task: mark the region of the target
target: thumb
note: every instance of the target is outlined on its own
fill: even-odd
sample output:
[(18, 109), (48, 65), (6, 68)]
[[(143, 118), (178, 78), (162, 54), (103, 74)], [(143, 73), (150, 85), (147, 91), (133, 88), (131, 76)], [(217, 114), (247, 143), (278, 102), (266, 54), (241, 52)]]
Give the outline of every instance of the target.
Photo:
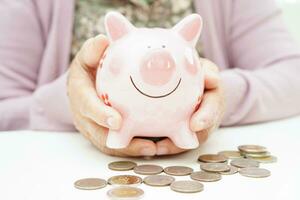
[(89, 39), (85, 42), (77, 55), (77, 57), (82, 66), (86, 69), (89, 68), (97, 68), (99, 64), (100, 60), (103, 56), (106, 49), (109, 44), (109, 42), (105, 35), (99, 35), (97, 36)]
[(220, 80), (219, 70), (217, 66), (212, 62), (209, 60), (205, 59), (201, 59), (201, 63), (204, 69), (205, 89), (214, 89), (218, 87)]

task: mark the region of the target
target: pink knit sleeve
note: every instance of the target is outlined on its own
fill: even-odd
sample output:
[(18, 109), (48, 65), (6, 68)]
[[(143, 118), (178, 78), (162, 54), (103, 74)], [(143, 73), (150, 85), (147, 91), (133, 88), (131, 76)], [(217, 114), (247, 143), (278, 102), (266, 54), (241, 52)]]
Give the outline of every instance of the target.
[(299, 46), (290, 35), (285, 26), (282, 20), (281, 12), (273, 0), (266, 0), (262, 1), (258, 0), (239, 0), (234, 2), (231, 19), (230, 33), (228, 37), (228, 48), (230, 53), (231, 69), (222, 72), (222, 78), (225, 89), (227, 105), (227, 111), (222, 125), (246, 124), (274, 120), (295, 115), (300, 113), (300, 51)]
[(32, 1), (11, 1), (7, 0), (0, 3), (0, 25), (1, 29), (0, 34), (0, 130), (27, 129), (60, 130), (74, 130), (72, 123), (71, 115), (69, 110), (66, 89), (66, 79), (67, 71), (64, 75), (53, 81), (38, 87), (39, 72), (45, 46), (45, 38), (43, 38), (41, 25), (37, 16), (36, 10)]

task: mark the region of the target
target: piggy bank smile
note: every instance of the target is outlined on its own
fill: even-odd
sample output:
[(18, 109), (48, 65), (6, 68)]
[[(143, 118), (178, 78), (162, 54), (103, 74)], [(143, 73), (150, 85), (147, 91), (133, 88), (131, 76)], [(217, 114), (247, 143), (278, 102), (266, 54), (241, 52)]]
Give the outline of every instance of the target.
[(181, 82), (181, 77), (174, 86), (170, 86), (170, 90), (162, 94), (159, 94), (159, 90), (160, 90), (161, 86), (166, 85), (170, 85), (170, 83), (173, 75), (176, 70), (176, 67), (174, 59), (168, 51), (163, 49), (155, 49), (147, 53), (142, 59), (139, 69), (139, 77), (143, 83), (157, 88), (158, 94), (151, 94), (143, 90), (143, 86), (141, 85), (139, 86), (136, 84), (132, 75), (130, 76), (130, 80), (135, 89), (140, 93), (145, 96), (151, 98), (161, 98), (166, 97), (170, 95), (177, 90)]
[(162, 98), (166, 97), (170, 95), (174, 92), (176, 91), (176, 90), (179, 86), (181, 82), (181, 77), (179, 80), (177, 84), (174, 89), (169, 92), (165, 94), (159, 95), (151, 95), (144, 92), (138, 87), (136, 85), (134, 82), (132, 77), (130, 75), (130, 78), (131, 82), (137, 91), (143, 95), (150, 98)]

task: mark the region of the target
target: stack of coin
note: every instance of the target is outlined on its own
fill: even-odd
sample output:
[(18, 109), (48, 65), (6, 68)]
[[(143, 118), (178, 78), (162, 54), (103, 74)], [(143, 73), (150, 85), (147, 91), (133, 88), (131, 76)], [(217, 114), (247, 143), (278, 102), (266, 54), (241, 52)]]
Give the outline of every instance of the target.
[(232, 174), (236, 173), (234, 169), (229, 165), (227, 163), (229, 159), (227, 156), (220, 154), (203, 154), (198, 157), (198, 161), (200, 161), (200, 169), (203, 171), (197, 171), (191, 174), (191, 179), (203, 182), (213, 182), (218, 181), (222, 179), (222, 174)]
[(273, 163), (277, 161), (277, 159), (276, 157), (271, 155), (271, 154), (267, 149), (266, 147), (258, 145), (242, 145), (238, 147), (238, 149), (243, 157), (258, 161), (258, 162), (263, 163)]
[[(199, 156), (198, 160), (200, 163), (200, 171), (195, 171), (187, 166), (169, 166), (164, 168), (158, 165), (152, 164), (145, 164), (137, 165), (137, 163), (130, 161), (116, 161), (108, 164), (108, 169), (116, 171), (129, 171), (131, 170), (138, 175), (131, 175), (124, 174), (110, 177), (107, 181), (99, 178), (91, 178), (81, 179), (75, 182), (74, 185), (77, 189), (90, 190), (105, 188), (107, 184), (116, 186), (107, 192), (108, 197), (111, 199), (141, 199), (145, 192), (142, 189), (135, 187), (143, 183), (149, 186), (158, 187), (170, 187), (171, 190), (183, 193), (193, 193), (203, 191), (204, 187), (203, 182), (213, 182), (222, 180), (222, 175), (232, 175), (238, 172), (243, 176), (254, 178), (262, 178), (270, 176), (271, 172), (266, 169), (260, 168), (260, 163), (269, 163), (276, 162), (276, 157), (271, 155), (267, 148), (257, 145), (242, 145), (238, 147), (238, 151), (231, 150), (221, 151), (217, 154), (204, 154)], [(191, 180), (184, 180), (176, 181), (174, 176), (189, 176)], [(143, 179), (139, 175), (147, 175)], [(164, 172), (166, 175), (160, 174)]]

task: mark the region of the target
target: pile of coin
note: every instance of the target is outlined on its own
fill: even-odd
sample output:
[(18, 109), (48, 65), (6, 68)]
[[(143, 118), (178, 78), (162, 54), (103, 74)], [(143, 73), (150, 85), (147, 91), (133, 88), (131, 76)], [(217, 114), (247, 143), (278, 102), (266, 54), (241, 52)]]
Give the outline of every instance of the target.
[(261, 163), (273, 163), (277, 161), (277, 158), (270, 153), (265, 147), (257, 145), (242, 145), (238, 147), (238, 148), (240, 152), (243, 157), (255, 160)]
[[(257, 145), (242, 145), (238, 147), (238, 151), (233, 150), (227, 151), (222, 151), (216, 154), (206, 154), (198, 156), (198, 160), (200, 163), (200, 167), (199, 171), (195, 171), (191, 168), (186, 166), (169, 166), (165, 168), (157, 165), (147, 164), (138, 165), (134, 162), (130, 161), (116, 161), (108, 164), (108, 168), (115, 171), (127, 171), (132, 170), (136, 175), (128, 175), (128, 174), (113, 176), (106, 181), (106, 180), (98, 178), (92, 178), (82, 179), (75, 182), (74, 186), (79, 189), (90, 190), (104, 188), (107, 184), (117, 186), (111, 189), (107, 193), (108, 197), (112, 199), (139, 199), (144, 195), (144, 191), (142, 189), (135, 187), (143, 183), (149, 186), (160, 187), (169, 186), (174, 191), (184, 193), (193, 193), (202, 191), (204, 188), (203, 182), (212, 182), (221, 180), (223, 175), (232, 175), (238, 173), (245, 177), (260, 178), (271, 176), (270, 170), (259, 168), (260, 163), (272, 163), (277, 161), (276, 157), (271, 155), (270, 153), (265, 147)], [(184, 180), (176, 181), (175, 176), (189, 176), (191, 180)], [(146, 175), (146, 177), (142, 179), (139, 175)], [(160, 174), (164, 172), (166, 174)]]

